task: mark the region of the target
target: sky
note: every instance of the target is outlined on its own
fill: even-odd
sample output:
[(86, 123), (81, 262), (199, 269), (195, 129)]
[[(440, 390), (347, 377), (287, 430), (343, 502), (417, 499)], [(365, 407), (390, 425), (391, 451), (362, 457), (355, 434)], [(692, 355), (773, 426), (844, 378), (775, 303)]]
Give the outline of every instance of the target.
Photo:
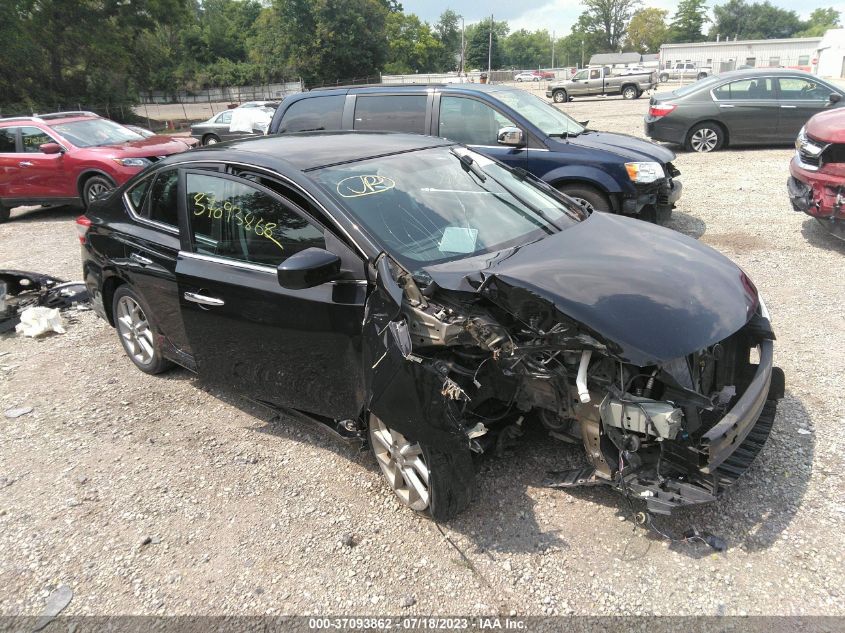
[[(582, 4), (576, 0), (491, 0), (481, 3), (475, 0), (400, 0), (406, 13), (414, 13), (424, 20), (434, 24), (445, 9), (450, 8), (464, 17), (467, 24), (488, 18), (492, 12), (496, 20), (507, 20), (512, 30), (524, 28), (530, 31), (545, 28), (559, 37), (569, 34), (572, 26), (584, 8)], [(845, 19), (845, 2), (827, 2), (815, 0), (770, 0), (773, 5), (786, 9), (796, 11), (801, 18), (806, 19), (815, 8), (832, 7), (840, 11)], [(675, 11), (678, 2), (667, 0), (649, 0), (642, 5), (667, 9), (671, 18)], [(710, 5), (723, 3), (719, 0), (711, 0)]]

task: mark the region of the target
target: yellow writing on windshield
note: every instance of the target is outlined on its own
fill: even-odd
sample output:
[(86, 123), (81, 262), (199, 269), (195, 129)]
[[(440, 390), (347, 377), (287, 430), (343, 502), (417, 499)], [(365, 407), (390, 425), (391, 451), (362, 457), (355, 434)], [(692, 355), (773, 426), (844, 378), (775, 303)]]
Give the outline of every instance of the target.
[(265, 218), (251, 212), (243, 213), (240, 207), (227, 200), (223, 204), (215, 203), (214, 195), (201, 192), (197, 192), (192, 197), (194, 203), (193, 216), (207, 216), (209, 219), (230, 222), (234, 219), (238, 226), (243, 227), (244, 230), (253, 232), (257, 235), (265, 238), (277, 245), (280, 250), (284, 251), (283, 245), (275, 239), (274, 232), (278, 225), (273, 222), (267, 222)]
[(359, 175), (346, 178), (340, 181), (337, 185), (336, 189), (339, 195), (345, 198), (349, 198), (358, 197), (380, 193), (391, 190), (395, 187), (395, 181), (388, 177), (376, 175)]

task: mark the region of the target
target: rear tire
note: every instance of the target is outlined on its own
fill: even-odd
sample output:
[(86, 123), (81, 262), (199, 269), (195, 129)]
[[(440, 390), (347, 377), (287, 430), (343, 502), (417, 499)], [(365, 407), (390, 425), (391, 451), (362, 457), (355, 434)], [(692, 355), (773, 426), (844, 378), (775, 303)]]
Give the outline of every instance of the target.
[(628, 100), (632, 100), (638, 98), (639, 94), (638, 89), (634, 86), (625, 86), (622, 90), (622, 95), (624, 99)]
[(664, 73), (659, 75), (659, 80), (661, 83), (665, 83), (667, 82), (669, 78), (668, 74), (667, 74)]
[(700, 80), (707, 77), (709, 75), (705, 72), (699, 72), (697, 76), (697, 80)]
[(115, 292), (112, 301), (112, 313), (117, 333), (126, 354), (141, 371), (153, 375), (161, 373), (174, 365), (162, 355), (156, 322), (148, 306), (138, 295), (125, 285), (120, 285)]
[(588, 185), (579, 183), (565, 184), (555, 187), (562, 193), (574, 199), (578, 202), (589, 212), (597, 211), (612, 212), (611, 206), (607, 196), (597, 189)]
[(466, 508), (471, 502), (475, 473), (471, 454), (468, 448), (463, 447), (442, 451), (416, 441), (392, 430), (377, 416), (370, 414), (368, 435), (371, 448), (382, 473), (390, 487), (404, 505), (439, 522), (449, 520)]
[(0, 224), (7, 222), (10, 218), (11, 209), (4, 206), (0, 206)]
[(686, 139), (685, 146), (688, 151), (694, 151), (700, 153), (707, 153), (719, 150), (724, 145), (725, 135), (723, 128), (719, 124), (712, 122), (702, 122), (690, 128)]
[(556, 103), (563, 103), (567, 101), (567, 94), (565, 90), (554, 90), (552, 99)]
[(114, 189), (116, 185), (110, 179), (104, 176), (96, 175), (87, 179), (83, 185), (82, 192), (83, 203), (86, 210), (94, 200), (103, 194)]
[(216, 144), (220, 142), (220, 138), (214, 134), (208, 134), (202, 138), (202, 143), (204, 146)]

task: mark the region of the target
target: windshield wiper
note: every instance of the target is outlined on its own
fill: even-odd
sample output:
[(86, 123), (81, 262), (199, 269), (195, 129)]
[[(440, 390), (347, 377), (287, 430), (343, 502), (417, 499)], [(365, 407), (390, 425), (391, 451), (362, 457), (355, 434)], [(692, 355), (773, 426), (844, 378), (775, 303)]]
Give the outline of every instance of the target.
[(488, 177), (485, 173), (475, 162), (469, 155), (462, 155), (458, 153), (453, 149), (449, 152), (458, 158), (465, 171), (472, 172), (481, 182), (485, 182)]

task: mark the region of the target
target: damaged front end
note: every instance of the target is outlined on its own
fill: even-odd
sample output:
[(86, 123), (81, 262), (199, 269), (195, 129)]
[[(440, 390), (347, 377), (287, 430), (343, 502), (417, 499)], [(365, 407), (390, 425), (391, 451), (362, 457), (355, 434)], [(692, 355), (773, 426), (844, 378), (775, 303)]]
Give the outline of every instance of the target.
[[(527, 260), (548, 261), (533, 247), (527, 252), (493, 256), (473, 270), (471, 265), (458, 275), (456, 266), (435, 267), (413, 276), (383, 254), (378, 266), (380, 291), (372, 295), (366, 320), (372, 364), (369, 410), (400, 432), (425, 443), (455, 450), (500, 453), (520, 436), (524, 425), (533, 421), (542, 425), (553, 439), (584, 446), (588, 466), (574, 470), (551, 473), (547, 485), (559, 488), (603, 484), (645, 501), (650, 512), (666, 514), (681, 506), (712, 501), (743, 473), (764, 445), (774, 421), (776, 400), (783, 396), (784, 374), (773, 365), (773, 333), (766, 308), (745, 276), (739, 274), (735, 298), (744, 317), (724, 318), (716, 325), (655, 307), (650, 296), (651, 323), (625, 323), (626, 336), (608, 337), (614, 328), (600, 318), (574, 320), (571, 315), (583, 301), (574, 285), (563, 299), (566, 273), (562, 266), (547, 277), (557, 279), (557, 290), (533, 270), (520, 282)], [(636, 317), (637, 288), (628, 288), (627, 315)], [(729, 300), (713, 289), (713, 302)], [(702, 336), (717, 337), (702, 345)], [(606, 295), (621, 296), (617, 287)], [(694, 346), (676, 355), (685, 344)], [(607, 302), (600, 314), (607, 318)]]

